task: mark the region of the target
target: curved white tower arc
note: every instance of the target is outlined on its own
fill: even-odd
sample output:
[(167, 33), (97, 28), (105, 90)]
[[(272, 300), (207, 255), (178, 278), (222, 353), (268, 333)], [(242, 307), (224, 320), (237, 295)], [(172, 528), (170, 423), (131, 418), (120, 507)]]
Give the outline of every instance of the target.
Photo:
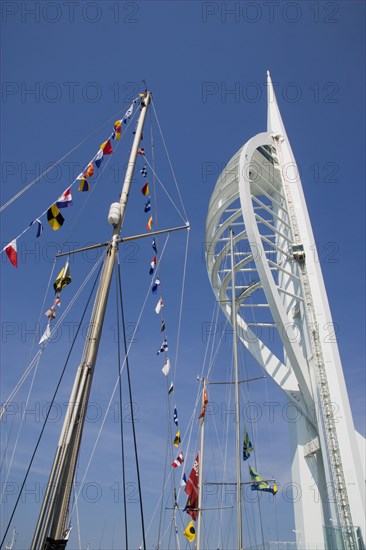
[[(216, 296), (227, 318), (231, 318), (231, 273), (228, 261), (230, 227), (235, 230), (235, 291), (238, 305), (237, 326), (238, 336), (258, 362), (302, 412), (300, 422), (289, 423), (292, 449), (292, 479), (301, 486), (301, 498), (295, 505), (296, 532), (301, 534), (301, 541), (308, 548), (332, 547), (361, 550), (365, 536), (364, 467), (361, 462), (358, 444), (364, 445), (364, 438), (355, 432), (329, 306), (320, 267), (315, 254), (314, 239), (299, 174), (278, 108), (271, 80), (268, 73), (268, 130), (252, 138), (235, 154), (219, 177), (210, 201), (206, 227), (206, 258), (209, 277)], [(329, 525), (329, 518), (339, 526), (338, 530)]]

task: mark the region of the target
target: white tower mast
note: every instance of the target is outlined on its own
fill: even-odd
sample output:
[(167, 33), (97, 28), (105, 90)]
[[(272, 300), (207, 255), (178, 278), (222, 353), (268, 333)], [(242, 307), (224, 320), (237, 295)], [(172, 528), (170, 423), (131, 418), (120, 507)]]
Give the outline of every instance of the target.
[[(364, 472), (360, 457), (364, 456), (364, 438), (355, 432), (336, 339), (332, 338), (333, 324), (320, 266), (314, 254), (314, 239), (298, 170), (279, 111), (270, 77), (268, 72), (268, 130), (250, 139), (230, 161), (220, 176), (210, 202), (206, 231), (208, 273), (215, 293), (227, 317), (231, 320), (231, 310), (227, 290), (230, 286), (231, 274), (225, 267), (225, 259), (229, 252), (229, 226), (237, 225), (235, 243), (244, 251), (236, 254), (236, 288), (240, 289), (237, 319), (238, 336), (260, 364), (301, 412), (299, 422), (289, 423), (292, 452), (292, 480), (300, 485), (301, 497), (294, 505), (296, 530), (305, 548), (330, 548), (362, 549), (365, 532)], [(247, 322), (246, 307), (258, 312), (255, 322)], [(266, 330), (276, 331), (279, 345), (266, 335)], [(333, 410), (334, 402), (338, 408), (336, 419)], [(252, 325), (259, 334), (259, 339), (252, 329)], [(330, 517), (334, 526), (329, 526)]]

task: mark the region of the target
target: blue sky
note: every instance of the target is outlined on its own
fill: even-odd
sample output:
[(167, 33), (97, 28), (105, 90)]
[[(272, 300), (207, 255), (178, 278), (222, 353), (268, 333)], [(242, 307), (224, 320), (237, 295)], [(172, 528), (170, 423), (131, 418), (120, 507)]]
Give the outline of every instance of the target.
[[(182, 432), (187, 428), (197, 393), (196, 375), (201, 371), (214, 304), (203, 257), (205, 221), (209, 199), (222, 167), (247, 139), (266, 128), (266, 69), (270, 69), (283, 119), (299, 166), (332, 311), (356, 428), (365, 434), (364, 314), (365, 182), (365, 57), (364, 4), (360, 2), (105, 2), (2, 2), (1, 204), (5, 203), (50, 164), (88, 137), (79, 148), (1, 214), (2, 248), (63, 192), (110, 133), (114, 121), (148, 81), (191, 226), (175, 398)], [(84, 194), (74, 193), (74, 207), (65, 212), (65, 226), (55, 234), (48, 226), (36, 243), (33, 227), (18, 242), (19, 266), (16, 271), (3, 256), (1, 265), (2, 399), (8, 395), (32, 356), (32, 332), (39, 316), (52, 267), (53, 255), (61, 242), (66, 247), (107, 240), (111, 232), (106, 219), (110, 203), (117, 200), (128, 151), (128, 135), (111, 157), (87, 203)], [(156, 352), (162, 340), (153, 310), (155, 303), (149, 296), (146, 319), (139, 324), (131, 354), (145, 499), (146, 523), (150, 521), (161, 488), (166, 439), (165, 382)], [(118, 431), (113, 405), (85, 483), (91, 483), (80, 508), (83, 542), (103, 548), (121, 547), (120, 510), (114, 501), (114, 489), (120, 478)], [(284, 399), (268, 380), (245, 399), (258, 403), (263, 414), (254, 423), (260, 465), (284, 485), (290, 480), (286, 421), (282, 415)], [(34, 383), (31, 401), (35, 414), (27, 414), (9, 481), (19, 484), (40, 426), (43, 408), (49, 400), (66, 356), (66, 345), (61, 339), (48, 347)], [(116, 376), (114, 299), (109, 307), (92, 396), (96, 413), (87, 423), (86, 446), (80, 464), (81, 477), (100, 424), (100, 412), (106, 410)], [(150, 283), (148, 269), (152, 254), (150, 243), (141, 241), (134, 247), (121, 247), (128, 327), (134, 327)], [(169, 342), (174, 357), (186, 234), (171, 235), (162, 264), (162, 274)], [(28, 495), (14, 521), (19, 533), (17, 548), (27, 547), (37, 511), (31, 491), (44, 484), (61, 423), (56, 410), (28, 483)], [(277, 526), (268, 499), (263, 499), (264, 538), (293, 540), (290, 505), (282, 493), (276, 504)], [(124, 234), (128, 235), (146, 230), (140, 177), (135, 178)], [(73, 282), (62, 294), (62, 311), (91, 269), (97, 255), (72, 259)], [(220, 316), (214, 329), (225, 336), (217, 357), (217, 378), (231, 366), (230, 334)], [(155, 123), (156, 157), (158, 172), (179, 204)], [(221, 432), (229, 397), (219, 394), (212, 396), (212, 414), (207, 423)], [(181, 218), (159, 190), (159, 227), (181, 225)], [(9, 460), (19, 424), (20, 412), (16, 410), (2, 427), (2, 442), (9, 437)], [(78, 342), (58, 403), (66, 402), (81, 348)], [(132, 525), (131, 546), (140, 544), (134, 494), (129, 506)], [(280, 403), (274, 424), (262, 404), (267, 400)], [(240, 353), (247, 373), (259, 373), (252, 359)], [(8, 494), (1, 517), (2, 527), (11, 509), (14, 498)], [(154, 518), (148, 537), (150, 548), (155, 544), (158, 519)], [(194, 458), (196, 431), (194, 427), (186, 471)], [(27, 399), (29, 380), (18, 396), (17, 407)], [(93, 503), (93, 486), (102, 488), (101, 498)], [(62, 324), (62, 337), (68, 340), (71, 324)], [(249, 505), (247, 514), (257, 521), (258, 514)], [(77, 322), (79, 312), (72, 310), (69, 323)], [(129, 481), (135, 482), (134, 470), (128, 465)], [(149, 148), (150, 118), (144, 137)], [(76, 526), (73, 532), (73, 548), (77, 545)], [(214, 457), (207, 467), (213, 473)], [(44, 311), (52, 298), (48, 293)]]

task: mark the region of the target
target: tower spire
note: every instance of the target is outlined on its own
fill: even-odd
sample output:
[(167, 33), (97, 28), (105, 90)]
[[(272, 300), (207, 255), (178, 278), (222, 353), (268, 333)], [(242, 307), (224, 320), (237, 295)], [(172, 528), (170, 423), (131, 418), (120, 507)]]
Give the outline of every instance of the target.
[(287, 139), (287, 135), (282, 119), (278, 105), (271, 77), (269, 71), (267, 71), (267, 130), (269, 133), (280, 134), (283, 138)]

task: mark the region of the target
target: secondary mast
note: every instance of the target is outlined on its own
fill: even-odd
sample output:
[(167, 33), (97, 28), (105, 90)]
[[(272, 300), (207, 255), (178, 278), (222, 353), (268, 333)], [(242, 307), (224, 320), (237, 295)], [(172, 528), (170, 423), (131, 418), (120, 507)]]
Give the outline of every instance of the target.
[(231, 278), (232, 302), (231, 306), (232, 312), (233, 342), (233, 355), (234, 365), (235, 387), (235, 403), (236, 447), (236, 483), (237, 489), (236, 493), (237, 503), (238, 544), (238, 549), (242, 550), (243, 546), (242, 539), (242, 512), (241, 489), (241, 478), (240, 445), (240, 413), (239, 390), (238, 358), (237, 341), (236, 316), (235, 280), (234, 246), (234, 233), (231, 227), (230, 229), (230, 244), (231, 266)]
[(141, 100), (141, 111), (137, 126), (119, 201), (119, 213), (113, 224), (113, 233), (105, 259), (99, 284), (95, 299), (83, 352), (81, 363), (77, 371), (66, 414), (41, 510), (34, 535), (31, 548), (35, 550), (41, 548), (45, 550), (63, 550), (66, 546), (71, 528), (67, 524), (69, 507), (75, 472), (85, 418), (99, 346), (113, 271), (121, 231), (123, 224), (131, 183), (147, 111), (151, 98), (151, 92), (146, 91)]

